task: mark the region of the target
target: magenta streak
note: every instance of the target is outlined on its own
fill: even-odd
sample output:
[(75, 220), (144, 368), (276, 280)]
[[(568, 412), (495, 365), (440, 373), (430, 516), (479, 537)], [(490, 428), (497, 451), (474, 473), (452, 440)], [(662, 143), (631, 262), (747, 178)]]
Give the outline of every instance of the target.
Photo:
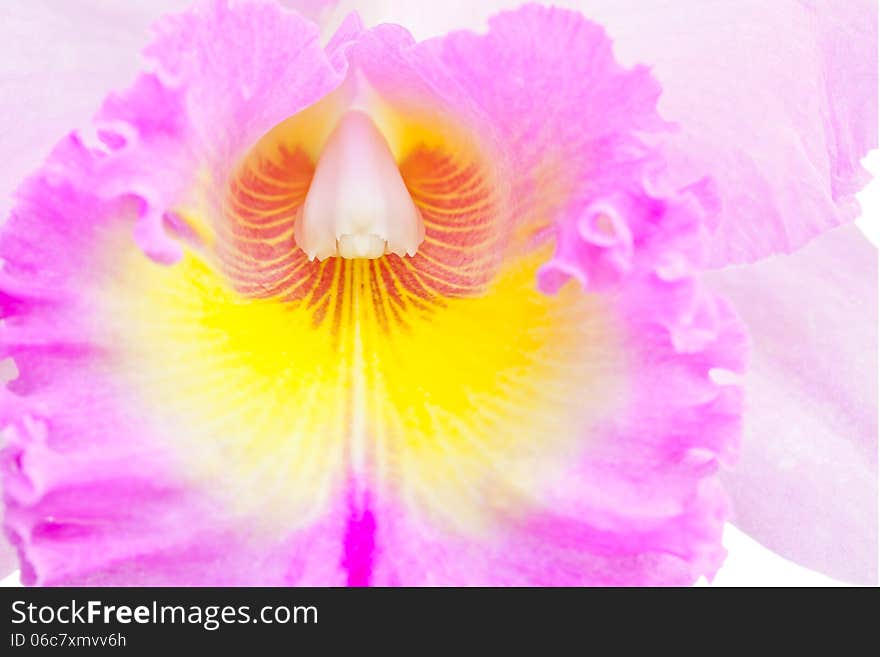
[(344, 552), (342, 566), (348, 571), (347, 586), (368, 586), (372, 575), (373, 559), (375, 544), (375, 519), (369, 508), (359, 509), (350, 502), (350, 513), (348, 518), (344, 542)]

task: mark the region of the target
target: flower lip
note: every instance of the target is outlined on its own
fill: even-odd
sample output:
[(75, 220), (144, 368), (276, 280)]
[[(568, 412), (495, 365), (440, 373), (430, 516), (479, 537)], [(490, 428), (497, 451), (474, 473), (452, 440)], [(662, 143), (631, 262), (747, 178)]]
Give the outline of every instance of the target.
[[(442, 43), (415, 44), (403, 29), (387, 25), (359, 35), (347, 51), (317, 52), (316, 30), (271, 4), (218, 2), (168, 23), (169, 37), (153, 48), (176, 75), (175, 106), (153, 100), (170, 94), (159, 78), (126, 96), (106, 118), (135, 116), (138, 126), (162, 125), (125, 148), (100, 156), (72, 136), (26, 189), (0, 244), (14, 288), (0, 283), (11, 309), (1, 337), (22, 372), (10, 392), (28, 408), (13, 415), (24, 476), (45, 483), (38, 500), (17, 489), (7, 502), (6, 529), (15, 534), (34, 583), (378, 584), (570, 584), (685, 583), (718, 567), (724, 504), (713, 470), (734, 451), (742, 402), (735, 386), (717, 386), (705, 373), (713, 367), (741, 372), (743, 339), (733, 313), (688, 276), (672, 285), (653, 274), (660, 257), (672, 250), (696, 268), (700, 204), (646, 180), (655, 152), (641, 131), (663, 130), (654, 105), (659, 91), (644, 69), (620, 70), (604, 32), (577, 14), (533, 6), (494, 19), (489, 35), (452, 34)], [(111, 172), (124, 192), (136, 191), (157, 216), (169, 209), (197, 234), (174, 267), (159, 267), (129, 238), (134, 224), (154, 226), (94, 189)], [(414, 257), (306, 259), (322, 248), (367, 253), (419, 227), (422, 219), (427, 235)], [(339, 87), (349, 64), (361, 70), (382, 104), (357, 113)], [(535, 288), (535, 275), (550, 255), (556, 228), (555, 270), (586, 281), (589, 289), (561, 285), (552, 298)], [(583, 210), (607, 199), (625, 231), (599, 221), (599, 246), (584, 239)], [(50, 304), (13, 292), (35, 281), (63, 292), (63, 302)], [(167, 183), (172, 171), (195, 188)], [(302, 53), (292, 66), (291, 43)]]
[(375, 259), (389, 253), (413, 256), (425, 237), (424, 223), (407, 189), (387, 142), (371, 118), (361, 110), (351, 110), (344, 115), (329, 138), (319, 159), (304, 205), (302, 213), (295, 226), (295, 241), (311, 260), (324, 260), (332, 256)]

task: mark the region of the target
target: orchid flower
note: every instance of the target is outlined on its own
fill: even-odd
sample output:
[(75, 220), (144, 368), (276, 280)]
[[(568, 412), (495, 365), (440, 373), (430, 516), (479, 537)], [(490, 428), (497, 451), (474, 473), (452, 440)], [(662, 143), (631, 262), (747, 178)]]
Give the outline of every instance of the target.
[(236, 1), (122, 3), (9, 1), (4, 4), (2, 224), (0, 228), (0, 339), (6, 384), (2, 392), (4, 528), (27, 585), (684, 585), (716, 572), (724, 558), (720, 531), (728, 520), (789, 559), (846, 581), (866, 583), (877, 579), (877, 253), (852, 223), (860, 212), (854, 195), (868, 180), (859, 160), (877, 144), (877, 8), (871, 1), (582, 0), (557, 9), (514, 2), (354, 3)]

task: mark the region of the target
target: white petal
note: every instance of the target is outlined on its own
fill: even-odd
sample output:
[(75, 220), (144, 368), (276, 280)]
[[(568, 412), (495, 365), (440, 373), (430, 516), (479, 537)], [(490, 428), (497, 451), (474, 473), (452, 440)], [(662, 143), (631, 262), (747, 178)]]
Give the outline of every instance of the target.
[(859, 583), (877, 582), (877, 342), (877, 251), (853, 225), (825, 234), (797, 254), (773, 258), (761, 263), (714, 273), (709, 279), (715, 289), (733, 301), (749, 328), (754, 344), (751, 364), (746, 381), (747, 404), (745, 433), (740, 462), (723, 479), (734, 500), (736, 525), (789, 559), (839, 579)]

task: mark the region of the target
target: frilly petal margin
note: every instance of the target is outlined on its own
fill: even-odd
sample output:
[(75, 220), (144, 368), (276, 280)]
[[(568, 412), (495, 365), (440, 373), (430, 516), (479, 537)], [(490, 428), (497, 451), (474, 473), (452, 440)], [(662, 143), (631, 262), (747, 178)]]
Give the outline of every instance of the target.
[[(3, 81), (4, 92), (0, 101), (4, 118), (0, 131), (0, 149), (4, 154), (4, 165), (0, 174), (0, 226), (6, 220), (12, 203), (12, 193), (23, 177), (41, 164), (57, 141), (74, 126), (86, 125), (108, 90), (129, 83), (141, 66), (138, 44), (145, 44), (148, 36), (146, 28), (160, 13), (184, 7), (188, 0), (161, 0), (149, 3), (119, 3), (97, 0), (84, 3), (71, 2), (49, 6), (24, 0), (11, 0), (3, 4), (4, 17), (0, 42), (0, 77)], [(17, 559), (4, 540), (0, 552), (0, 576), (4, 576), (16, 568)], [(10, 375), (10, 360), (0, 363), (0, 381), (6, 382)]]
[[(127, 193), (142, 202), (135, 236), (146, 253), (159, 262), (173, 262), (181, 256), (181, 248), (165, 231), (168, 209), (217, 201), (203, 198), (192, 190), (219, 189), (245, 152), (270, 129), (339, 87), (346, 74), (346, 60), (333, 51), (347, 46), (344, 38), (333, 39), (328, 53), (321, 47), (319, 27), (295, 12), (282, 10), (275, 2), (214, 0), (197, 4), (193, 11), (167, 17), (154, 26), (156, 37), (143, 53), (153, 72), (142, 74), (128, 91), (109, 97), (93, 121), (94, 133), (86, 136), (88, 145), (109, 155), (102, 164), (104, 171), (98, 193), (110, 199)], [(230, 43), (245, 43), (253, 49), (246, 56), (225, 46)], [(339, 33), (345, 37), (349, 29), (342, 27)], [(235, 130), (224, 130), (219, 126), (236, 126)]]
[(746, 379), (745, 431), (740, 463), (721, 477), (733, 499), (735, 523), (766, 546), (803, 565), (841, 580), (862, 584), (876, 584), (878, 563), (877, 401), (877, 251), (853, 225), (831, 231), (795, 255), (777, 257), (753, 266), (714, 273), (708, 278), (712, 288), (730, 298), (744, 318), (754, 342), (752, 361)]
[(69, 168), (76, 171), (75, 181), (97, 179), (101, 158), (73, 135), (57, 147), (44, 170), (19, 189), (20, 201), (0, 241), (0, 252), (6, 261), (0, 284), (4, 323), (0, 344), (4, 354), (13, 356), (20, 370), (0, 402), (9, 442), (2, 452), (6, 533), (19, 551), (24, 584), (151, 585), (175, 582), (188, 585), (310, 584), (342, 584), (346, 580), (337, 562), (323, 556), (334, 553), (346, 519), (333, 511), (305, 529), (280, 536), (268, 534), (258, 519), (242, 519), (217, 502), (218, 491), (191, 483), (161, 438), (143, 431), (151, 408), (132, 405), (128, 391), (113, 373), (114, 364), (106, 342), (99, 342), (107, 318), (95, 318), (93, 305), (110, 279), (126, 275), (120, 265), (128, 257), (144, 258), (130, 238), (139, 207), (129, 199), (104, 200), (56, 172)]
[[(488, 36), (461, 33), (419, 45), (395, 26), (361, 34), (355, 18), (325, 52), (317, 45), (316, 27), (265, 4), (216, 2), (167, 22), (151, 52), (159, 68), (104, 105), (90, 137), (71, 136), (58, 146), (44, 168), (19, 190), (20, 202), (0, 237), (3, 354), (15, 358), (20, 374), (3, 393), (2, 412), (11, 434), (2, 462), (7, 512), (4, 525), (21, 553), (23, 580), (39, 584), (686, 584), (715, 571), (724, 557), (719, 538), (728, 507), (717, 480), (718, 464), (733, 460), (738, 447), (746, 337), (732, 309), (698, 282), (705, 219), (716, 205), (715, 191), (707, 180), (681, 187), (670, 183), (656, 141), (667, 129), (653, 108), (660, 90), (644, 69), (624, 70), (615, 63), (603, 31), (575, 13), (531, 8), (497, 17)], [(558, 475), (516, 492), (525, 500), (517, 513), (497, 512), (494, 499), (470, 498), (487, 522), (474, 536), (418, 511), (399, 482), (330, 472), (330, 498), (314, 503), (316, 515), (279, 527), (259, 513), (232, 507), (220, 481), (196, 478), (174, 454), (186, 433), (152, 434), (150, 399), (140, 399), (118, 374), (116, 344), (126, 331), (101, 314), (101, 298), (126, 280), (124, 268), (139, 254), (129, 237), (136, 223), (141, 247), (157, 261), (172, 262), (179, 246), (158, 230), (198, 176), (222, 177), (236, 157), (273, 126), (339, 86), (349, 64), (357, 66), (392, 106), (405, 93), (427, 91), (427, 99), (466, 102), (469, 118), (495, 127), (501, 167), (510, 174), (511, 222), (536, 229), (527, 242), (557, 249), (535, 283), (561, 297), (576, 289), (575, 277), (609, 317), (620, 356), (613, 378), (623, 382), (607, 412), (577, 434), (573, 452), (544, 455)], [(548, 92), (538, 104), (525, 80)], [(298, 50), (302, 66), (280, 66)], [(594, 121), (584, 122), (584, 106), (596, 109)], [(542, 182), (556, 179), (561, 183), (549, 193)], [(529, 472), (533, 462), (520, 462), (516, 472)], [(173, 274), (177, 265), (149, 264)]]
[[(777, 253), (795, 251), (826, 230), (852, 221), (860, 212), (855, 195), (870, 179), (859, 161), (878, 144), (877, 86), (878, 74), (877, 4), (871, 0), (779, 0), (769, 3), (758, 0), (559, 0), (553, 4), (572, 8), (605, 27), (613, 40), (617, 57), (625, 64), (647, 64), (664, 89), (659, 106), (661, 114), (680, 128), (668, 147), (671, 181), (682, 188), (709, 174), (718, 182), (721, 205), (712, 222), (716, 230), (705, 234), (710, 267), (755, 261)], [(458, 28), (483, 29), (487, 18), (499, 9), (520, 6), (520, 0), (489, 0), (477, 3), (461, 0), (424, 4), (391, 4), (366, 0), (342, 1), (337, 14), (355, 8), (369, 25), (384, 21), (405, 24), (419, 38), (433, 37)]]

